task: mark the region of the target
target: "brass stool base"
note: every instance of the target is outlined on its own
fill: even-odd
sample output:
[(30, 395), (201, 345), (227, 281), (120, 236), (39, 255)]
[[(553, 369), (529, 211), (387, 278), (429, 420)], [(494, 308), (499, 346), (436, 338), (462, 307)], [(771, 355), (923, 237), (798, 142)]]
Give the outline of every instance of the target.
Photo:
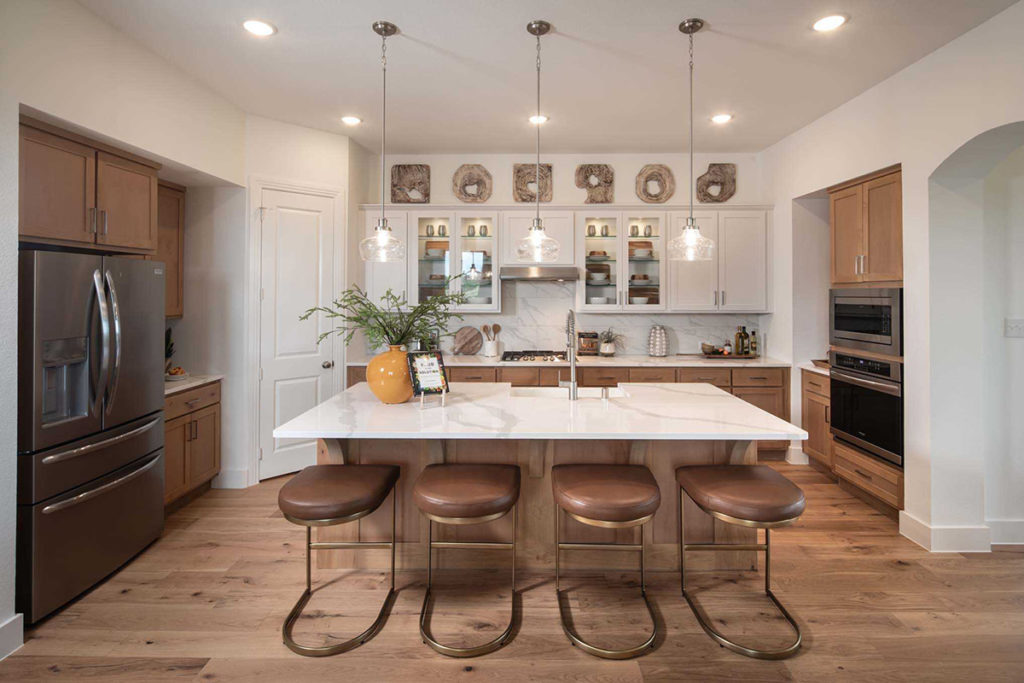
[(300, 655), (316, 657), (333, 655), (348, 651), (364, 643), (378, 633), (384, 624), (397, 592), (391, 587), (374, 622), (360, 634), (345, 642), (327, 646), (306, 646), (298, 644), (292, 636), (292, 630), (302, 611), (312, 594), (307, 588), (289, 614), (282, 628), (282, 635), (284, 643), (290, 650)]
[(787, 647), (769, 650), (764, 650), (746, 647), (728, 639), (713, 628), (707, 620), (705, 614), (688, 592), (684, 588), (682, 593), (704, 631), (713, 639), (724, 647), (732, 651), (752, 658), (766, 660), (776, 660), (788, 658), (797, 652), (802, 644), (802, 635), (798, 625), (790, 614), (771, 591), (767, 589), (766, 594), (772, 601), (790, 625), (796, 634), (796, 640)]
[[(556, 594), (562, 628), (571, 643), (590, 655), (605, 659), (622, 660), (637, 657), (652, 649), (659, 632), (654, 610), (646, 592), (645, 571), (645, 561), (646, 547), (643, 527), (653, 516), (622, 522), (607, 522), (585, 518), (568, 512), (556, 504), (555, 525), (555, 546)], [(560, 589), (560, 552), (565, 549), (638, 551), (640, 555), (641, 593), (652, 622), (652, 631), (648, 639), (639, 645), (624, 649), (611, 649), (599, 647), (583, 640), (572, 625), (572, 618), (567, 598), (563, 600), (565, 592)], [(582, 523), (607, 528), (621, 528), (640, 527), (641, 544), (589, 543), (561, 543), (560, 538), (560, 517), (564, 513)]]
[(445, 645), (434, 639), (429, 633), (429, 626), (427, 622), (427, 607), (432, 601), (432, 593), (429, 586), (426, 591), (421, 609), (420, 628), (420, 634), (423, 642), (442, 655), (457, 658), (466, 658), (480, 656), (498, 650), (511, 640), (514, 624), (514, 607), (516, 595), (513, 591), (513, 615), (506, 629), (496, 638), (486, 643), (476, 646), (462, 648)]

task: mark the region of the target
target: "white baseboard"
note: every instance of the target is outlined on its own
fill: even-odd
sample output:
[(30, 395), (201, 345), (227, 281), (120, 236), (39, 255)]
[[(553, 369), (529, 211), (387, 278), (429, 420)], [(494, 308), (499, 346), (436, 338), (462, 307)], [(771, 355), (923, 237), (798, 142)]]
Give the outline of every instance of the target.
[(8, 618), (4, 623), (0, 624), (0, 660), (2, 660), (20, 648), (23, 644), (23, 636), (24, 632), (22, 615), (19, 613)]
[(243, 489), (249, 486), (248, 470), (244, 469), (222, 469), (218, 476), (212, 481), (212, 488), (231, 489)]
[(802, 445), (791, 445), (787, 450), (785, 460), (787, 463), (795, 465), (805, 465), (809, 464), (809, 457), (802, 449)]
[(985, 521), (987, 522), (991, 531), (991, 543), (995, 545), (1008, 544), (1017, 545), (1024, 544), (1024, 519), (990, 519)]
[(992, 529), (987, 526), (934, 526), (926, 524), (905, 511), (900, 511), (899, 516), (900, 533), (931, 552), (990, 552), (993, 540)]

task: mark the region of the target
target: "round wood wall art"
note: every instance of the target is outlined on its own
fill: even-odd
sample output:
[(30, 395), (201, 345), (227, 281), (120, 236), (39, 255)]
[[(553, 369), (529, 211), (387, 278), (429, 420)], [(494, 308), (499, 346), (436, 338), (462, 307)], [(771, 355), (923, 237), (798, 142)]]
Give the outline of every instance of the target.
[[(513, 191), (513, 198), (515, 202), (536, 202), (536, 196), (529, 186), (536, 181), (536, 164), (514, 164)], [(552, 202), (552, 164), (540, 164), (540, 202)]]
[(588, 192), (584, 203), (595, 204), (612, 203), (614, 194), (614, 172), (611, 166), (607, 164), (581, 164), (576, 167), (575, 178), (575, 186)]
[(636, 193), (639, 198), (646, 203), (664, 203), (674, 195), (675, 189), (675, 181), (671, 170), (663, 164), (648, 164), (641, 169), (636, 178)]
[(468, 203), (480, 203), (485, 202), (491, 197), (493, 189), (493, 180), (491, 175), (485, 167), (479, 164), (463, 164), (453, 173), (452, 184), (453, 193), (460, 201)]
[(478, 353), (482, 347), (483, 339), (480, 330), (471, 326), (465, 326), (456, 331), (454, 336), (453, 355), (474, 355)]
[(696, 195), (699, 202), (706, 203), (722, 203), (731, 198), (736, 193), (736, 165), (731, 163), (710, 163), (706, 173), (698, 177), (696, 181)]
[(394, 164), (391, 169), (391, 203), (430, 203), (430, 166), (425, 164)]

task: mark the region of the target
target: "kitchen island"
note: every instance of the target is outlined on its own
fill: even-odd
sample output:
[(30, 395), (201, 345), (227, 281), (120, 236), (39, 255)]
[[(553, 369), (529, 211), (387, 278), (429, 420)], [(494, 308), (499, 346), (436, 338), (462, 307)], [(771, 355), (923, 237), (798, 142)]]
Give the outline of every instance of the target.
[[(422, 409), (418, 400), (398, 405), (382, 405), (361, 382), (275, 429), (275, 438), (318, 439), (318, 463), (396, 464), (403, 468), (398, 491), (399, 568), (425, 568), (427, 524), (411, 501), (410, 489), (425, 465), (442, 462), (519, 464), (523, 473), (519, 527), (520, 561), (529, 569), (553, 569), (554, 517), (550, 473), (553, 464), (571, 463), (644, 464), (652, 471), (661, 488), (662, 504), (652, 523), (645, 526), (652, 570), (677, 568), (677, 526), (679, 498), (674, 472), (682, 464), (756, 463), (758, 440), (805, 440), (808, 433), (710, 384), (624, 384), (609, 389), (582, 387), (578, 401), (568, 401), (568, 390), (551, 387), (514, 387), (507, 383), (453, 383), (444, 408), (435, 396)], [(705, 514), (687, 500), (686, 535), (695, 542), (752, 542), (755, 530), (727, 525)], [(385, 540), (391, 533), (390, 505), (355, 523), (318, 529), (320, 541)], [(636, 542), (638, 529), (598, 529), (565, 519), (562, 539), (578, 543)], [(442, 527), (442, 540), (508, 540), (513, 522), (507, 517), (480, 526)], [(320, 567), (384, 567), (385, 551), (330, 550), (316, 554)], [(573, 566), (632, 568), (636, 560), (628, 553), (595, 555), (582, 552), (573, 554)], [(755, 553), (699, 553), (705, 567), (753, 568)], [(448, 562), (504, 565), (488, 553), (440, 554), (440, 567)]]

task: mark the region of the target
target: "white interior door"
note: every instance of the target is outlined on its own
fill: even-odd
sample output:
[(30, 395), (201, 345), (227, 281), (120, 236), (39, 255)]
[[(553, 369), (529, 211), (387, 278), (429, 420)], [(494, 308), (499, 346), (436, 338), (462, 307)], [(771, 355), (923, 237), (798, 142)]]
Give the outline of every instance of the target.
[(263, 189), (262, 193), (261, 264), (260, 355), (261, 369), (259, 419), (260, 464), (259, 475), (260, 480), (299, 470), (316, 462), (316, 442), (310, 439), (276, 439), (271, 435), (274, 428), (325, 400), (331, 395), (334, 384), (334, 362), (333, 345), (329, 340), (317, 345), (318, 335), (331, 327), (320, 314), (303, 322), (298, 319), (307, 308), (329, 304), (332, 299), (334, 267), (334, 203), (331, 198), (298, 192)]

